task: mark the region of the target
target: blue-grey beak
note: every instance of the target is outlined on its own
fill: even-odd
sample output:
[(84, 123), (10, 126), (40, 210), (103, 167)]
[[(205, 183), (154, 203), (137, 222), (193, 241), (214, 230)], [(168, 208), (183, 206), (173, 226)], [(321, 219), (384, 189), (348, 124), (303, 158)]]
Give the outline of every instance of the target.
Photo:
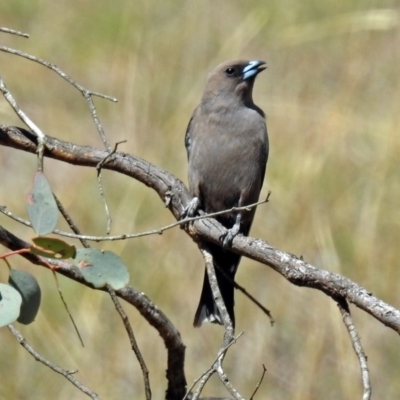
[(266, 69), (266, 67), (261, 66), (267, 64), (263, 61), (251, 61), (243, 68), (242, 75), (243, 79), (246, 80), (256, 75)]

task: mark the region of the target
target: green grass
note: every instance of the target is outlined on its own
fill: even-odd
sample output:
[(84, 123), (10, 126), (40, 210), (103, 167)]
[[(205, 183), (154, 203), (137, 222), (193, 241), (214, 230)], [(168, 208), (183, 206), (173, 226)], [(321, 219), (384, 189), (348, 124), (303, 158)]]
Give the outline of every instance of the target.
[[(398, 1), (280, 1), (153, 1), (119, 2), (96, 1), (62, 2), (14, 0), (0, 5), (0, 25), (29, 32), (29, 40), (1, 34), (1, 44), (17, 48), (55, 63), (84, 86), (119, 98), (117, 105), (96, 98), (99, 114), (110, 141), (129, 140), (120, 150), (140, 156), (169, 171), (185, 182), (187, 167), (183, 139), (188, 120), (201, 95), (207, 70), (229, 58), (266, 59), (269, 69), (257, 78), (254, 99), (267, 114), (271, 148), (263, 194), (272, 189), (271, 202), (258, 208), (252, 234), (285, 251), (301, 255), (311, 264), (349, 277), (395, 307), (400, 307), (398, 262), (400, 226), (399, 201), (400, 105), (399, 62), (400, 11)], [(268, 371), (257, 398), (273, 400), (361, 399), (359, 366), (335, 303), (317, 291), (292, 286), (266, 267), (243, 259), (237, 279), (271, 310), (277, 322), (272, 329), (266, 317), (240, 294), (236, 294), (238, 330), (246, 333), (227, 355), (226, 368), (232, 383), (248, 398), (252, 392), (265, 365)], [(37, 350), (66, 369), (79, 369), (78, 378), (105, 399), (144, 398), (140, 371), (118, 317), (106, 295), (92, 291), (60, 277), (61, 286), (84, 339), (86, 348), (82, 349), (58, 297), (50, 272), (16, 259), (11, 262), (29, 270), (39, 279), (44, 295), (42, 308), (34, 325), (17, 327)], [(120, 254), (130, 268), (131, 284), (154, 300), (178, 328), (187, 347), (186, 373), (189, 384), (209, 367), (220, 344), (222, 329), (210, 325), (196, 331), (191, 325), (203, 278), (203, 262), (195, 244), (179, 229), (161, 235), (125, 242), (94, 245)], [(0, 53), (1, 75), (28, 116), (49, 135), (84, 144), (102, 146), (81, 95), (49, 71), (13, 56)], [(0, 331), (1, 399), (86, 398), (65, 381), (37, 363), (18, 346), (6, 328)], [(104, 183), (113, 218), (113, 233), (134, 232), (162, 226), (173, 219), (153, 191), (121, 176), (105, 172)], [(83, 232), (104, 235), (105, 218), (97, 187), (95, 171), (46, 160), (46, 171), (55, 191)], [(400, 391), (398, 345), (398, 336), (361, 311), (351, 307), (370, 364), (374, 399), (393, 400)], [(25, 218), (24, 197), (30, 188), (36, 165), (35, 157), (0, 147), (1, 188), (0, 202)], [(125, 305), (148, 367), (155, 400), (164, 396), (166, 352), (157, 333), (134, 311)], [(0, 215), (0, 223), (28, 241), (33, 233)], [(0, 123), (20, 124), (4, 101), (0, 99)], [(213, 378), (204, 394), (224, 395), (223, 387)]]

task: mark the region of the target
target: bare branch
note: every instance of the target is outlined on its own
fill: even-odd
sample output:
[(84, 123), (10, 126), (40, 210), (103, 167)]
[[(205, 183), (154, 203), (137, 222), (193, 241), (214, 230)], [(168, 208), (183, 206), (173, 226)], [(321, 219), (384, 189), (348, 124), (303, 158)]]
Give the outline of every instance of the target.
[(230, 382), (223, 368), (222, 364), (226, 354), (226, 350), (235, 339), (234, 336), (234, 330), (232, 322), (227, 310), (219, 288), (218, 282), (216, 277), (212, 254), (208, 249), (206, 243), (200, 242), (199, 247), (205, 261), (208, 278), (215, 302), (222, 319), (225, 329), (222, 347), (218, 353), (218, 357), (216, 362), (214, 365), (214, 370), (218, 373), (219, 379), (233, 397), (238, 400), (244, 400), (243, 398)]
[(231, 384), (227, 375), (222, 366), (222, 357), (220, 357), (217, 363), (217, 367), (216, 369), (220, 380), (228, 391), (233, 397), (236, 400), (244, 400), (243, 396), (239, 393), (237, 389)]
[(96, 96), (114, 102), (118, 101), (116, 98), (86, 89), (74, 80), (54, 64), (42, 59), (15, 49), (10, 48), (5, 46), (0, 46), (0, 51), (19, 56), (29, 60), (35, 62), (48, 68), (54, 72), (69, 83), (80, 92), (83, 94), (86, 93), (90, 95)]
[(226, 355), (227, 349), (232, 342), (235, 341), (233, 324), (227, 310), (219, 288), (214, 266), (212, 254), (208, 249), (206, 243), (200, 242), (199, 247), (205, 261), (208, 278), (215, 302), (222, 319), (225, 329), (222, 347), (219, 351), (217, 360), (214, 365), (214, 369), (218, 374), (220, 380), (231, 395), (237, 400), (244, 400), (243, 398), (237, 390), (230, 382), (223, 368), (223, 361)]
[[(219, 360), (222, 353), (226, 353), (229, 348), (237, 342), (239, 338), (244, 334), (241, 332), (226, 346), (220, 350), (217, 357), (213, 362), (211, 367), (197, 379), (193, 383), (185, 397), (181, 400), (191, 399), (189, 400), (197, 400), (205, 386), (210, 377), (216, 372), (217, 365)], [(198, 383), (199, 385), (195, 392), (192, 392), (192, 390)]]
[[(270, 321), (271, 326), (273, 326), (275, 322), (275, 321), (270, 311), (263, 305), (252, 295), (243, 287), (240, 285), (233, 279), (221, 268), (220, 269), (218, 265), (215, 267), (217, 267), (227, 280), (231, 282), (233, 286), (252, 302), (265, 313), (268, 317)], [(0, 213), (1, 211), (1, 206), (0, 208)]]
[(114, 304), (122, 320), (131, 343), (132, 350), (133, 350), (137, 358), (142, 371), (143, 378), (144, 382), (146, 399), (149, 400), (151, 399), (151, 390), (149, 378), (149, 372), (146, 365), (143, 357), (141, 353), (138, 345), (132, 328), (128, 318), (119, 301), (114, 290), (107, 284), (107, 289)]
[[(113, 102), (117, 102), (116, 98), (109, 96), (96, 92), (91, 91), (85, 88), (79, 84), (54, 64), (26, 53), (4, 46), (0, 46), (0, 51), (19, 56), (29, 60), (35, 62), (48, 68), (54, 72), (69, 83), (81, 93), (84, 97), (88, 106), (89, 110), (98, 132), (105, 147), (109, 151), (111, 151), (111, 147), (108, 142), (103, 128), (101, 124), (97, 115), (97, 111), (93, 102), (92, 96), (95, 96), (109, 100)], [(31, 128), (32, 130), (31, 126), (27, 125)]]
[(58, 280), (57, 275), (55, 272), (55, 268), (54, 267), (51, 263), (47, 262), (44, 259), (44, 261), (47, 265), (52, 271), (60, 299), (64, 307), (71, 322), (80, 342), (82, 347), (84, 347), (84, 344), (83, 339), (81, 335), (70, 310), (69, 309), (67, 302), (65, 299)]
[(371, 386), (367, 358), (364, 352), (359, 336), (355, 327), (353, 323), (347, 302), (345, 300), (339, 299), (338, 302), (338, 306), (344, 322), (350, 336), (353, 348), (359, 361), (364, 392), (363, 393), (363, 400), (371, 400)]
[[(247, 206), (237, 207), (217, 212), (207, 214), (202, 212), (200, 216), (186, 218), (159, 228), (154, 229), (137, 233), (114, 235), (100, 236), (86, 235), (78, 233), (73, 230), (76, 234), (56, 229), (52, 232), (61, 236), (80, 240), (100, 242), (105, 241), (114, 241), (130, 239), (153, 235), (160, 235), (169, 230), (179, 226), (183, 226), (187, 224), (198, 220), (215, 217), (215, 216), (237, 211), (253, 208), (259, 205), (267, 203), (270, 200), (266, 199)], [(15, 215), (7, 209), (5, 205), (0, 205), (0, 212), (12, 219), (28, 227), (33, 227), (29, 221)], [(251, 298), (244, 289), (237, 285), (237, 289), (241, 291), (253, 301), (257, 304), (256, 300)], [(260, 308), (270, 316), (268, 310), (264, 309), (262, 305), (258, 304)], [(270, 322), (273, 323), (273, 318)]]
[(113, 155), (117, 150), (119, 144), (124, 143), (127, 141), (125, 140), (123, 141), (117, 142), (114, 146), (114, 147), (104, 159), (96, 166), (99, 189), (100, 195), (103, 201), (106, 215), (107, 219), (107, 224), (106, 231), (107, 235), (109, 235), (111, 230), (111, 226), (112, 220), (109, 209), (107, 201), (105, 196), (103, 187), (102, 180), (101, 170), (104, 164), (105, 164), (111, 159)]
[(2, 32), (12, 34), (26, 38), (29, 38), (29, 34), (25, 33), (15, 30), (4, 27), (0, 27), (0, 32)]
[[(207, 273), (214, 300), (216, 304), (224, 325), (225, 330), (224, 339), (224, 344), (225, 348), (233, 339), (234, 335), (234, 330), (233, 326), (232, 321), (229, 315), (220, 291), (215, 271), (213, 259), (212, 255), (205, 243), (200, 243), (199, 246), (200, 252), (202, 253), (205, 263)], [(225, 354), (223, 351), (221, 354)]]
[(263, 381), (265, 376), (265, 374), (267, 370), (264, 364), (261, 366), (263, 367), (263, 371), (260, 379), (256, 386), (254, 391), (249, 400), (253, 400)]
[[(290, 282), (298, 286), (303, 286), (320, 290), (334, 299), (343, 298), (355, 305), (400, 334), (400, 311), (372, 295), (364, 288), (347, 278), (315, 267), (293, 255), (277, 249), (262, 240), (237, 235), (232, 243), (231, 251), (255, 260), (272, 268)], [(157, 192), (163, 203), (168, 203), (168, 207), (177, 220), (189, 202), (191, 197), (181, 181), (169, 173), (140, 158), (117, 152), (112, 159), (103, 168), (110, 169), (131, 177), (143, 183)], [(82, 146), (58, 140), (48, 136), (47, 141), (51, 146), (45, 150), (45, 156), (76, 165), (95, 167), (108, 153), (106, 151), (87, 146)], [(37, 141), (34, 135), (23, 129), (0, 126), (0, 145), (8, 146), (28, 152), (35, 153), (37, 146)], [(216, 221), (211, 219), (196, 220), (186, 228), (187, 233), (196, 241), (209, 241), (220, 245), (220, 238), (227, 230)]]
[[(80, 236), (80, 231), (60, 201), (54, 193), (53, 194), (54, 198), (56, 202), (57, 206), (58, 209), (73, 232), (78, 236)], [(79, 237), (78, 237), (83, 247), (88, 248), (90, 247), (85, 238)], [(26, 226), (31, 226), (30, 221), (25, 221), (30, 225)], [(2, 207), (0, 205), (0, 212), (2, 211)]]
[(93, 399), (98, 400), (99, 398), (96, 393), (93, 392), (87, 388), (79, 381), (73, 375), (78, 371), (68, 371), (63, 369), (59, 367), (53, 363), (47, 360), (33, 349), (33, 347), (28, 344), (26, 340), (13, 325), (8, 325), (8, 327), (11, 332), (21, 345), (23, 347), (38, 361), (54, 371), (62, 375), (74, 385), (81, 391)]
[(96, 168), (97, 170), (97, 177), (98, 185), (100, 196), (103, 202), (107, 222), (106, 227), (106, 234), (109, 235), (111, 231), (112, 218), (110, 212), (103, 188), (102, 179), (101, 168)]
[(4, 82), (0, 76), (0, 91), (2, 92), (4, 97), (20, 119), (32, 130), (37, 137), (38, 141), (38, 147), (37, 151), (38, 157), (38, 171), (43, 171), (43, 156), (46, 136), (41, 130), (21, 109), (17, 103), (15, 99), (11, 93), (7, 88), (4, 83)]

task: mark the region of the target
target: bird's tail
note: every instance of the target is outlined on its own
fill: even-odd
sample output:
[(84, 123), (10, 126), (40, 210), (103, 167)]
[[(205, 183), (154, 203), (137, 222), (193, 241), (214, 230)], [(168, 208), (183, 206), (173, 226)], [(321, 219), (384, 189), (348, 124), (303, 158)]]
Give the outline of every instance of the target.
[[(234, 328), (235, 325), (234, 306), (234, 286), (232, 282), (234, 278), (241, 256), (225, 250), (217, 245), (208, 243), (207, 245), (213, 257), (216, 276), (221, 294)], [(214, 301), (212, 292), (206, 270), (199, 304), (195, 316), (193, 324), (196, 327), (200, 327), (203, 322), (210, 322), (219, 324), (223, 324), (222, 318)], [(221, 270), (231, 279), (231, 281), (225, 277)]]

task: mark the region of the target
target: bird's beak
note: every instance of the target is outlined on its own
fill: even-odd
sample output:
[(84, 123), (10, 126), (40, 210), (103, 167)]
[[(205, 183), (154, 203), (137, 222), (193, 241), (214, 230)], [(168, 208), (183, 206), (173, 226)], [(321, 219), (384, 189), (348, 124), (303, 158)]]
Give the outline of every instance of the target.
[(246, 80), (256, 75), (266, 69), (266, 66), (263, 67), (261, 66), (267, 64), (263, 61), (250, 61), (243, 69), (242, 74), (243, 80)]

